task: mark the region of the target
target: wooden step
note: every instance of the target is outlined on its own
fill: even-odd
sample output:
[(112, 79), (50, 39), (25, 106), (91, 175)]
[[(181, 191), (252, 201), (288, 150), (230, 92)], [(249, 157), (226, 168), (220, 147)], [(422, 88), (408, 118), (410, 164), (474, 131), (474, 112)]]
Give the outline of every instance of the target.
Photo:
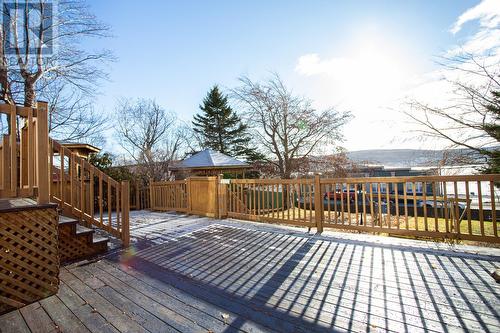
[(60, 259), (61, 263), (66, 263), (90, 258), (100, 254), (106, 253), (108, 249), (108, 238), (95, 235), (93, 229), (81, 225), (79, 220), (72, 217), (60, 215), (59, 218), (59, 245)]

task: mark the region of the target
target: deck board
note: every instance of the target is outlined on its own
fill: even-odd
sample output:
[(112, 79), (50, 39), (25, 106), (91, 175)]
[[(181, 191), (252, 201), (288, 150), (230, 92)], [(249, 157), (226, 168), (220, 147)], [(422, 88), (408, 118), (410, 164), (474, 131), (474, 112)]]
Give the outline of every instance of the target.
[(58, 330), (56, 323), (52, 320), (42, 306), (37, 302), (24, 307), (20, 309), (22, 316), (28, 327), (30, 327), (33, 333), (44, 333), (57, 332)]
[(222, 221), (164, 213), (131, 213), (131, 233), (133, 245), (129, 252), (115, 251), (95, 262), (84, 262), (64, 267), (60, 272), (61, 286), (57, 295), (0, 317), (0, 332), (41, 332), (59, 329), (65, 332), (318, 332), (345, 331), (396, 332), (496, 332), (500, 331), (500, 287), (488, 274), (500, 264), (500, 256), (497, 250), (472, 249), (459, 246), (443, 249), (428, 243), (402, 240), (392, 241), (382, 237), (319, 235), (310, 234), (299, 228), (288, 228), (229, 220)]

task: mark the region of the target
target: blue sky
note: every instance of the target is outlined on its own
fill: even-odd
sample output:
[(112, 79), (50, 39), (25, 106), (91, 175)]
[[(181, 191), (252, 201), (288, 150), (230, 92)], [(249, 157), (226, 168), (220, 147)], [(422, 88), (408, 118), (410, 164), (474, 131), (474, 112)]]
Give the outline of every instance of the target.
[[(385, 95), (391, 98), (436, 68), (435, 57), (469, 40), (479, 26), (478, 20), (469, 19), (454, 34), (450, 30), (462, 14), (480, 3), (472, 0), (408, 1), (234, 1), (127, 1), (93, 0), (88, 2), (98, 18), (111, 26), (114, 37), (110, 39), (85, 42), (85, 47), (94, 48), (106, 47), (114, 52), (118, 60), (110, 66), (110, 82), (105, 82), (100, 89), (102, 93), (96, 100), (97, 108), (112, 113), (117, 97), (143, 97), (154, 98), (164, 107), (176, 112), (182, 120), (189, 121), (209, 88), (216, 83), (226, 88), (235, 87), (238, 76), (247, 75), (254, 79), (265, 79), (272, 72), (278, 72), (295, 92), (313, 99), (318, 108), (333, 106), (354, 112), (355, 118), (346, 129), (344, 146), (351, 150), (375, 148), (391, 148), (408, 145), (386, 135), (369, 141), (359, 138), (364, 131), (386, 132), (392, 118), (374, 117), (380, 123), (373, 128), (367, 115), (385, 114), (389, 104)], [(374, 91), (372, 95), (362, 93), (380, 84), (387, 88)], [(349, 66), (362, 69), (355, 76), (349, 74)], [(374, 76), (365, 80), (366, 75)], [(366, 99), (375, 100), (371, 104)]]

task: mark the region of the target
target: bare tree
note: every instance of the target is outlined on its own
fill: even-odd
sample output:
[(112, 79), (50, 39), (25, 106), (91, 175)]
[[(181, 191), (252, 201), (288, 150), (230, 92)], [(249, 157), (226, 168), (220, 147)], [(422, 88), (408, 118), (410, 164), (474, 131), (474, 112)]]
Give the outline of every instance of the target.
[(286, 87), (278, 75), (274, 75), (271, 79), (263, 83), (255, 82), (246, 77), (240, 78), (241, 86), (233, 90), (234, 95), (242, 104), (245, 110), (245, 118), (249, 126), (253, 131), (262, 151), (266, 156), (267, 161), (277, 167), (280, 177), (287, 179), (298, 169), (296, 162), (313, 154), (318, 153), (321, 148), (329, 144), (333, 145), (337, 142), (343, 140), (339, 132), (351, 117), (351, 113), (336, 111), (332, 108), (319, 112), (311, 106), (311, 101), (305, 98), (293, 95), (291, 91)]
[(177, 160), (186, 145), (185, 127), (179, 123), (175, 114), (166, 110), (157, 104), (154, 100), (144, 99), (130, 100), (132, 99), (124, 99), (119, 101), (116, 111), (117, 126), (116, 127), (117, 136), (120, 144), (137, 165), (136, 172), (146, 177), (156, 180), (166, 179), (170, 177), (170, 167), (173, 161)]
[[(110, 51), (106, 50), (90, 51), (84, 49), (80, 46), (83, 39), (89, 37), (109, 37), (109, 27), (98, 20), (90, 11), (84, 0), (43, 0), (25, 1), (11, 0), (2, 2), (1, 13), (5, 22), (0, 28), (0, 99), (9, 104), (22, 104), (33, 107), (37, 98), (43, 98), (60, 105), (52, 105), (51, 111), (56, 112), (49, 117), (54, 121), (52, 127), (59, 137), (62, 132), (66, 133), (62, 138), (78, 140), (91, 134), (93, 125), (100, 124), (102, 119), (96, 117), (90, 102), (92, 97), (96, 94), (96, 85), (108, 76), (102, 64), (114, 59)], [(95, 134), (103, 128), (94, 129)]]
[(49, 108), (49, 130), (52, 137), (62, 141), (74, 141), (90, 143), (96, 145), (104, 143), (103, 132), (108, 129), (108, 117), (102, 113), (96, 112), (93, 100), (79, 90), (73, 89), (62, 81), (56, 81), (45, 87), (39, 94), (40, 98), (48, 102)]
[[(462, 147), (487, 158), (491, 166), (498, 171), (498, 167), (500, 155), (499, 145), (500, 139), (500, 63), (496, 62), (488, 64), (487, 60), (478, 58), (470, 54), (462, 54), (443, 63), (446, 69), (455, 73), (458, 78), (450, 79), (444, 78), (453, 88), (453, 95), (445, 106), (436, 106), (413, 99), (408, 102), (408, 109), (403, 112), (419, 126), (418, 132), (426, 138), (434, 138), (443, 139), (450, 142), (450, 148)], [(493, 171), (490, 167), (489, 172)]]

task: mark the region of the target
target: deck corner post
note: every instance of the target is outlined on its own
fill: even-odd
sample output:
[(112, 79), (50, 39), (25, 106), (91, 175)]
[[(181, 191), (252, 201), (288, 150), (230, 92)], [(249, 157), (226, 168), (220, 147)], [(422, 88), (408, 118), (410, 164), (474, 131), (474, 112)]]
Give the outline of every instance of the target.
[(37, 200), (39, 204), (49, 203), (51, 173), (49, 173), (49, 147), (48, 124), (48, 103), (39, 101), (37, 104), (37, 124), (36, 128), (37, 146), (37, 164), (38, 198)]
[(121, 205), (122, 211), (122, 236), (123, 246), (128, 248), (130, 241), (130, 226), (129, 221), (130, 199), (130, 186), (129, 181), (121, 181), (121, 195), (122, 207)]
[(315, 221), (318, 234), (323, 232), (323, 212), (324, 208), (323, 206), (321, 188), (320, 177), (320, 173), (316, 173), (314, 179), (314, 203), (315, 217)]

